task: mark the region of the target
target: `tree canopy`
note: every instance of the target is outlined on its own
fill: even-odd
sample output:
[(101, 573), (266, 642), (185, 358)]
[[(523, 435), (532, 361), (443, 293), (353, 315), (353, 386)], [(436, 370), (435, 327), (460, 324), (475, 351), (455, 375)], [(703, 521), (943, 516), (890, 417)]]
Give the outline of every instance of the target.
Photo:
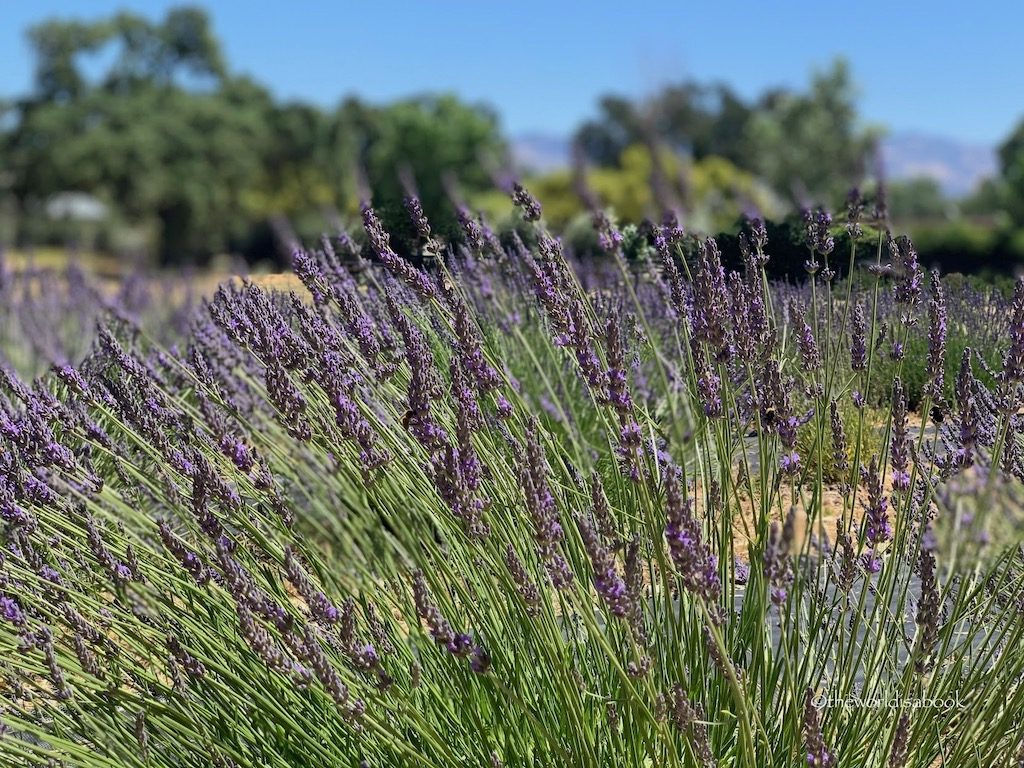
[[(264, 86), (230, 72), (205, 12), (197, 7), (172, 8), (159, 23), (127, 12), (94, 22), (51, 20), (27, 31), (36, 63), (32, 93), (8, 105), (0, 145), (10, 179), (6, 185), (24, 219), (39, 221), (46, 197), (65, 191), (89, 192), (109, 205), (120, 227), (139, 230), (165, 261), (193, 260), (226, 250), (266, 257), (272, 247), (268, 219), (283, 215), (311, 236), (326, 230), (339, 211), (354, 212), (358, 204), (357, 174), (364, 171), (377, 204), (396, 208), (404, 192), (399, 174), (415, 179), (428, 216), (443, 218), (451, 212), (440, 185), (442, 176), (453, 173), (469, 193), (490, 185), (483, 158), (496, 165), (505, 151), (494, 113), (483, 108), (467, 105), (450, 96), (424, 97), (378, 107), (349, 98), (332, 111), (304, 103), (279, 103)], [(96, 62), (110, 62), (96, 75)]]
[(858, 124), (854, 89), (847, 64), (839, 59), (828, 69), (814, 75), (807, 93), (773, 90), (752, 101), (745, 101), (726, 85), (688, 82), (667, 87), (645, 102), (634, 102), (619, 96), (606, 96), (601, 100), (599, 117), (582, 125), (575, 135), (576, 144), (590, 161), (600, 166), (618, 166), (626, 148), (632, 144), (663, 145), (698, 161), (715, 155), (767, 181), (778, 193), (798, 207), (814, 204), (833, 204), (842, 199), (849, 187), (865, 176), (875, 155), (878, 132)]

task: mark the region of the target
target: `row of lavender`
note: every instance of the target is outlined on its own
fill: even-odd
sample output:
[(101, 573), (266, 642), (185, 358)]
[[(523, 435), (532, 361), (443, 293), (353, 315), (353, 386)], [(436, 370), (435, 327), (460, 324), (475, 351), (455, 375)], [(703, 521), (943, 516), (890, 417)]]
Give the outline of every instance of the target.
[[(821, 212), (808, 216), (808, 286), (770, 286), (763, 273), (770, 246), (757, 220), (741, 237), (746, 269), (727, 275), (711, 239), (693, 264), (678, 258), (682, 231), (672, 220), (657, 230), (647, 266), (625, 263), (615, 225), (598, 211), (593, 222), (610, 257), (600, 270), (573, 265), (540, 222), (540, 206), (518, 186), (514, 197), (538, 244), (500, 243), (481, 220), (462, 212), (468, 246), (428, 273), (399, 258), (370, 208), (362, 222), (377, 263), (366, 264), (347, 235), (294, 257), (303, 295), (269, 291), (251, 283), (221, 286), (176, 345), (166, 348), (123, 312), (110, 313), (85, 359), (28, 382), (5, 366), (0, 383), (0, 500), (5, 546), (0, 577), (3, 763), (90, 766), (520, 765), (857, 766), (1006, 765), (1022, 753), (1024, 587), (1016, 512), (1023, 478), (1024, 282), (1011, 299), (948, 291), (922, 271), (909, 240), (878, 238), (875, 264), (849, 266), (859, 279), (837, 282), (831, 220)], [(958, 347), (985, 308), (986, 354)], [(408, 208), (425, 252), (442, 252), (413, 199)], [(916, 423), (910, 414), (903, 373), (923, 371)], [(846, 226), (856, 242), (865, 208), (854, 199)]]

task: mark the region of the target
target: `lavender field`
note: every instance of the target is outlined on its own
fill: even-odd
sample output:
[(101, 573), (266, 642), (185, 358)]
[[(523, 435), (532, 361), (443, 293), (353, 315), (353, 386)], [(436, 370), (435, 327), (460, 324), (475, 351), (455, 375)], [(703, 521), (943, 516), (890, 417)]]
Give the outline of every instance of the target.
[(459, 210), (464, 245), (442, 240), (412, 197), (406, 205), (423, 264), (400, 258), (375, 211), (365, 206), (359, 231), (335, 232), (293, 255), (294, 283), (230, 280), (208, 293), (184, 280), (139, 276), (111, 291), (75, 269), (43, 275), (0, 269), (0, 764), (14, 766), (681, 766), (957, 768), (1024, 765), (1024, 280), (1012, 292), (925, 271), (910, 240), (890, 232), (872, 202), (854, 195), (842, 215), (806, 212), (806, 278), (796, 285), (767, 278), (773, 247), (760, 220), (748, 220), (740, 237), (743, 269), (726, 270), (716, 241), (690, 234), (671, 218), (643, 234), (622, 231), (599, 210), (592, 219), (603, 257), (579, 259), (546, 229), (538, 201), (515, 185), (521, 227), (499, 236), (469, 210)]

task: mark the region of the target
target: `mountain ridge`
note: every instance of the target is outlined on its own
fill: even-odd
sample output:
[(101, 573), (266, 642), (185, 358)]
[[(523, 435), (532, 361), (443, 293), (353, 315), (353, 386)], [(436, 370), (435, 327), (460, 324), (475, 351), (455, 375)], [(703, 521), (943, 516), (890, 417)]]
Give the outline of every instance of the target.
[[(924, 177), (934, 179), (948, 197), (961, 197), (973, 191), (982, 180), (997, 174), (996, 148), (987, 145), (963, 141), (955, 138), (925, 131), (897, 131), (883, 137), (881, 144), (883, 168), (887, 177), (893, 181)], [(571, 142), (568, 137), (540, 132), (525, 132), (511, 139), (512, 158), (517, 167), (530, 172), (543, 173), (569, 166), (571, 154)]]

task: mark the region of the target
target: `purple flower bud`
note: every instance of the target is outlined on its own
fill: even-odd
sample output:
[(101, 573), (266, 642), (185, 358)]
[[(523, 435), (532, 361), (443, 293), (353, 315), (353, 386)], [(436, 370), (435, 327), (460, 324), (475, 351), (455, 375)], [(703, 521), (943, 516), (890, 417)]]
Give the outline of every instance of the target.
[(3, 595), (0, 599), (0, 615), (7, 621), (17, 626), (23, 626), (25, 622), (25, 617), (18, 603), (12, 598)]
[(603, 599), (612, 614), (618, 617), (624, 617), (632, 610), (625, 582), (621, 579), (616, 569), (614, 557), (602, 541), (592, 522), (584, 516), (577, 516), (577, 523), (589, 558), (594, 571), (594, 584), (599, 596)]
[[(927, 374), (926, 394), (936, 401), (941, 400), (944, 394), (947, 327), (947, 312), (944, 294), (937, 271), (933, 271), (930, 276), (931, 297), (928, 305), (929, 323), (929, 332), (928, 336), (929, 348)], [(1024, 291), (1022, 291), (1022, 301), (1024, 301)]]
[(537, 221), (541, 218), (542, 212), (540, 203), (518, 182), (513, 182), (512, 202), (517, 207), (522, 209), (523, 213), (523, 218), (528, 221)]
[(473, 646), (471, 637), (464, 633), (456, 633), (448, 642), (446, 646), (449, 652), (458, 657), (463, 657), (468, 656)]
[(798, 474), (800, 470), (800, 457), (797, 452), (794, 451), (784, 454), (780, 458), (780, 468), (783, 473), (788, 476), (792, 476)]
[(903, 235), (895, 240), (889, 240), (889, 248), (896, 267), (900, 275), (900, 279), (894, 287), (894, 298), (897, 304), (904, 304), (908, 306), (901, 317), (902, 322), (906, 324), (913, 324), (916, 320), (916, 315), (913, 311), (920, 302), (920, 298), (923, 279), (923, 273), (917, 258), (917, 254), (909, 237)]
[(802, 367), (804, 371), (813, 371), (821, 366), (821, 357), (811, 327), (805, 319), (803, 309), (796, 300), (789, 302), (789, 310), (790, 320), (794, 327), (801, 358)]
[(862, 371), (867, 369), (866, 326), (863, 305), (858, 301), (853, 308), (851, 331), (851, 369), (855, 371)]
[(700, 523), (693, 514), (692, 501), (683, 497), (678, 478), (678, 469), (670, 466), (666, 469), (665, 478), (667, 521), (665, 535), (672, 559), (678, 569), (686, 587), (697, 596), (712, 601), (717, 600), (721, 587), (717, 572), (717, 559), (703, 543)]
[(805, 210), (803, 216), (805, 227), (807, 245), (812, 251), (826, 256), (831, 253), (834, 248), (834, 240), (830, 232), (832, 221), (831, 215), (822, 208), (815, 211)]
[(825, 743), (821, 730), (813, 690), (808, 687), (805, 693), (803, 723), (802, 727), (807, 758), (809, 768), (829, 768), (836, 765), (835, 755), (830, 752)]
[(938, 641), (941, 602), (936, 573), (936, 560), (932, 550), (922, 547), (919, 562), (919, 571), (921, 582), (921, 594), (915, 619), (918, 629), (918, 639), (915, 651), (916, 660), (915, 667), (918, 672), (923, 674), (931, 669), (933, 652)]
[(557, 589), (567, 588), (572, 583), (572, 575), (564, 558), (559, 549), (563, 534), (556, 502), (547, 479), (548, 470), (544, 451), (539, 442), (537, 434), (538, 424), (534, 419), (528, 426), (525, 452), (520, 455), (520, 479), (526, 498), (526, 505), (534, 525), (534, 537), (540, 555), (546, 566), (553, 586)]
[(504, 395), (498, 395), (496, 401), (497, 413), (499, 418), (506, 419), (511, 417), (513, 410), (512, 404), (507, 399)]
[(884, 496), (881, 476), (878, 470), (876, 457), (872, 457), (869, 467), (862, 469), (862, 476), (867, 488), (867, 507), (864, 518), (864, 527), (866, 540), (873, 547), (888, 541), (892, 536), (892, 529), (888, 515), (888, 499)]
[(694, 279), (693, 294), (689, 310), (692, 340), (705, 342), (709, 347), (714, 358), (722, 363), (731, 357), (731, 336), (727, 321), (729, 316), (730, 296), (718, 246), (712, 238), (707, 238), (704, 243)]
[(404, 198), (403, 203), (410, 217), (410, 219), (419, 237), (424, 240), (431, 240), (431, 228), (423, 210), (422, 205), (418, 197), (414, 196), (409, 196)]
[(906, 402), (902, 383), (900, 379), (896, 377), (894, 384), (892, 407), (892, 435), (890, 447), (890, 460), (893, 472), (892, 477), (893, 486), (898, 490), (907, 490), (910, 484), (909, 463), (909, 445), (907, 429), (907, 415)]
[(481, 646), (477, 645), (473, 649), (470, 660), (470, 668), (474, 673), (482, 675), (487, 673), (491, 666), (491, 658), (488, 652)]
[(427, 274), (417, 269), (411, 264), (393, 251), (390, 244), (390, 237), (385, 231), (380, 221), (370, 206), (364, 206), (362, 212), (363, 224), (373, 251), (387, 269), (412, 288), (420, 296), (425, 299), (432, 299), (437, 297), (438, 293), (436, 286)]
[(790, 554), (795, 534), (795, 507), (790, 507), (784, 526), (780, 527), (777, 521), (772, 521), (763, 557), (764, 575), (770, 587), (770, 596), (773, 603), (778, 606), (784, 603), (788, 594), (787, 590), (794, 577)]

